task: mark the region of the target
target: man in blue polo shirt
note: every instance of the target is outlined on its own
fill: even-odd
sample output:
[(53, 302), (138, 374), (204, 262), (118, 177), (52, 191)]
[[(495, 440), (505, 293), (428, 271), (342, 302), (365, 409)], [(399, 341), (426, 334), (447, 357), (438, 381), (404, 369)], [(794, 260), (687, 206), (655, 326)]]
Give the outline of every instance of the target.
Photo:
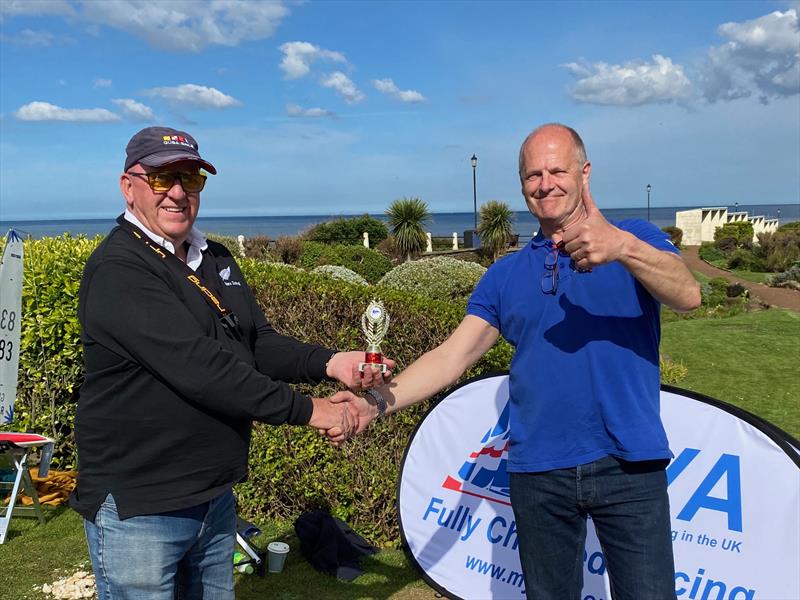
[(675, 599), (670, 519), (665, 467), (671, 455), (659, 414), (659, 308), (662, 303), (678, 311), (689, 311), (700, 305), (699, 286), (665, 233), (641, 219), (609, 223), (594, 203), (589, 190), (591, 169), (581, 137), (571, 128), (550, 123), (533, 131), (520, 147), (519, 174), (526, 205), (540, 222), (540, 230), (527, 247), (495, 263), (480, 281), (468, 303), (467, 315), (446, 342), (421, 357), (390, 384), (373, 391), (361, 407), (359, 431), (378, 415), (397, 410), (431, 396), (452, 383), (494, 345), (500, 334), (517, 348), (510, 369), (510, 444), (508, 468), (527, 598), (563, 600), (580, 598), (587, 515), (592, 517), (606, 558), (614, 600)]

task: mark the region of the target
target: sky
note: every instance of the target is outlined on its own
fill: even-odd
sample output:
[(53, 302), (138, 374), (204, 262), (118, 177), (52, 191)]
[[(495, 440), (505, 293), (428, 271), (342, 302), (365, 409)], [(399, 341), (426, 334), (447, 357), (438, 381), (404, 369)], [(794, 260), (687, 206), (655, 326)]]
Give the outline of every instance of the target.
[[(419, 1), (71, 0), (0, 0), (0, 220), (107, 218), (122, 212), (123, 202), (118, 185), (128, 139), (143, 126), (164, 125), (187, 131), (198, 140), (201, 154), (218, 168), (202, 194), (202, 216), (381, 214), (395, 198), (420, 197), (433, 212), (472, 212), (474, 173), (478, 206), (489, 199), (506, 201), (514, 210), (525, 210), (517, 173), (518, 146), (533, 128), (547, 122), (565, 122), (582, 134), (592, 166), (592, 194), (601, 209), (645, 206), (647, 184), (652, 185), (651, 206), (726, 206), (800, 202), (800, 1), (583, 2)], [(474, 172), (469, 160), (473, 153), (479, 159)]]

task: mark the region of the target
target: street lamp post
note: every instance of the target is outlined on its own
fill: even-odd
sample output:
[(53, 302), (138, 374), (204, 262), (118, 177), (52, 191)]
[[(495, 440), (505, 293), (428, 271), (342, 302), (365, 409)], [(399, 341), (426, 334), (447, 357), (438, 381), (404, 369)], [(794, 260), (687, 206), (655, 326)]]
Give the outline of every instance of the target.
[(474, 153), (471, 158), (471, 164), (473, 171), (473, 194), (474, 216), (474, 231), (477, 231), (477, 206), (476, 183), (476, 177), (477, 157)]
[(650, 194), (652, 187), (649, 183), (646, 187), (647, 197), (647, 217), (648, 223), (650, 220)]

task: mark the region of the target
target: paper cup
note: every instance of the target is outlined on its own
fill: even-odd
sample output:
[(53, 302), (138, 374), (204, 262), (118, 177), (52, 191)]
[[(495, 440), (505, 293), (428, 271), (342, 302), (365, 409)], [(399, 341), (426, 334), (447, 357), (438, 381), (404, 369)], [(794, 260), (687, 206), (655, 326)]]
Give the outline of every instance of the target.
[(289, 545), (283, 542), (276, 541), (269, 544), (267, 548), (268, 550), (268, 571), (271, 573), (278, 573), (282, 571), (288, 553), (290, 548)]

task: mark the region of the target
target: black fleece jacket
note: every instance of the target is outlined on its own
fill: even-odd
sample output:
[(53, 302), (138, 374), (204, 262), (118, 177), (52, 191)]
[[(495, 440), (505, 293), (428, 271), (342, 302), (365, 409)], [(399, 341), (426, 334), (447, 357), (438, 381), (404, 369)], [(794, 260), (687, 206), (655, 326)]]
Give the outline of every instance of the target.
[(132, 234), (128, 225), (114, 228), (87, 261), (79, 291), (79, 314), (87, 375), (80, 391), (75, 426), (79, 463), (78, 485), (69, 502), (74, 509), (91, 521), (108, 492), (113, 495), (121, 518), (187, 508), (210, 500), (246, 477), (251, 420), (275, 424), (307, 424), (313, 411), (310, 398), (292, 389), (286, 382), (317, 382), (325, 378), (325, 365), (334, 351), (278, 334), (267, 321), (229, 251), (211, 240), (196, 274), (238, 318), (239, 333), (231, 335), (195, 284), (185, 277), (192, 272), (166, 250), (156, 252)]

